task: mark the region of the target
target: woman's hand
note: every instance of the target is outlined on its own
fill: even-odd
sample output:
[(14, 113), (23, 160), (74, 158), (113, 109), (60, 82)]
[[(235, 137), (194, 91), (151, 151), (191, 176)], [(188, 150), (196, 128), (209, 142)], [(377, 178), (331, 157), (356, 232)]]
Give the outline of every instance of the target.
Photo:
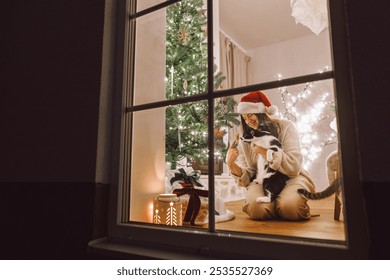
[(267, 157), (267, 149), (264, 148), (260, 146), (256, 145), (255, 145), (252, 147), (252, 151), (255, 153), (260, 154), (265, 160)]
[(229, 148), (227, 152), (226, 158), (226, 162), (229, 168), (234, 164), (239, 154), (237, 147), (237, 140), (236, 140), (234, 141), (233, 141)]
[(227, 152), (226, 158), (226, 162), (229, 169), (231, 173), (232, 174), (236, 176), (241, 177), (242, 175), (242, 171), (241, 169), (235, 162), (239, 155), (239, 152), (237, 148), (238, 142), (238, 135), (236, 135), (236, 140), (232, 142)]

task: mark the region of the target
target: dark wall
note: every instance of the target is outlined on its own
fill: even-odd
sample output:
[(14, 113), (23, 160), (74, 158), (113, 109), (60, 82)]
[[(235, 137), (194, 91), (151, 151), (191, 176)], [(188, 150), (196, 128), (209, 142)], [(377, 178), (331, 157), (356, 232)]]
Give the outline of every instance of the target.
[(390, 64), (389, 43), (388, 36), (384, 30), (390, 26), (388, 2), (384, 1), (375, 1), (375, 4), (368, 8), (364, 1), (359, 1), (347, 0), (351, 54), (352, 70), (354, 82), (354, 88), (356, 95), (358, 130), (363, 170), (362, 168), (363, 180), (371, 182), (389, 182), (390, 175), (389, 171), (390, 163), (390, 147), (389, 143), (390, 128), (389, 121), (390, 113), (389, 106), (390, 102), (389, 85), (389, 70)]
[(2, 159), (0, 181), (45, 182), (93, 182), (95, 177), (96, 142), (100, 83), (104, 1), (52, 1), (48, 0), (30, 1), (10, 1), (6, 33), (2, 40), (6, 47), (4, 67), (6, 71), (1, 87), (0, 104), (1, 102), (0, 121), (3, 136), (0, 152)]
[(65, 0), (47, 0), (27, 1), (16, 0), (8, 1), (2, 8), (2, 19), (4, 23), (1, 28), (2, 55), (1, 65), (3, 69), (0, 86), (0, 216), (1, 224), (0, 257), (15, 259), (24, 258), (84, 258), (88, 242), (92, 235), (93, 203), (94, 199), (98, 118), (104, 14), (104, 0), (93, 1)]
[[(34, 258), (53, 259), (68, 259), (89, 258), (86, 254), (87, 241), (92, 237), (93, 204), (96, 184), (95, 179), (98, 115), (103, 27), (104, 1), (52, 0), (23, 1), (13, 0), (2, 5), (1, 37), (2, 41), (1, 64), (3, 69), (0, 86), (0, 258), (13, 259)], [(352, 0), (347, 0), (352, 67), (356, 96), (359, 144), (371, 239), (371, 258), (390, 258), (386, 248), (389, 231), (383, 226), (388, 219), (386, 206), (389, 195), (389, 164), (390, 146), (388, 142), (389, 127), (388, 122), (390, 114), (387, 76), (390, 68), (386, 30), (385, 26), (389, 26), (386, 1), (377, 1), (368, 9), (365, 3)]]
[(362, 167), (362, 173), (371, 241), (371, 258), (381, 258), (390, 259), (389, 242), (390, 231), (386, 225), (388, 218), (388, 199), (390, 195), (390, 147), (389, 143), (390, 127), (389, 123), (390, 117), (389, 103), (390, 105), (389, 82), (390, 56), (389, 52), (390, 44), (384, 31), (390, 24), (387, 1), (375, 1), (375, 5), (368, 7), (363, 1), (346, 0), (349, 24), (352, 69), (356, 98), (359, 142)]

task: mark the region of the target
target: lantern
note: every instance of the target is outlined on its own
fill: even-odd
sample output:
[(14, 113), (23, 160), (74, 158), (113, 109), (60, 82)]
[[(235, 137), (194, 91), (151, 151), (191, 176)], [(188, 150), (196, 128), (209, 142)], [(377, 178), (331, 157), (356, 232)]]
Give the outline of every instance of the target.
[(182, 225), (182, 206), (179, 197), (175, 194), (161, 194), (153, 201), (153, 224), (162, 224), (176, 226)]

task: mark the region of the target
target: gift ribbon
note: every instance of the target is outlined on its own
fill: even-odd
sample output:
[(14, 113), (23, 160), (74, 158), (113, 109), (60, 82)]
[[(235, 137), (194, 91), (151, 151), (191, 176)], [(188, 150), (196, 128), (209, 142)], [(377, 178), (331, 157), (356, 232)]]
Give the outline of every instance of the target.
[(180, 189), (176, 189), (172, 192), (178, 195), (179, 197), (186, 194), (189, 194), (189, 198), (188, 205), (183, 221), (186, 222), (190, 222), (191, 225), (195, 225), (195, 220), (199, 212), (201, 204), (200, 196), (204, 197), (208, 197), (208, 190), (204, 190), (196, 189), (191, 185), (184, 183), (182, 184), (184, 188)]
[(175, 173), (173, 178), (170, 179), (171, 186), (175, 181), (176, 181), (180, 180), (187, 184), (191, 184), (192, 186), (205, 187), (198, 181), (200, 178), (200, 171), (194, 171), (189, 174), (187, 174), (183, 168), (179, 168), (181, 169), (178, 169), (179, 173)]

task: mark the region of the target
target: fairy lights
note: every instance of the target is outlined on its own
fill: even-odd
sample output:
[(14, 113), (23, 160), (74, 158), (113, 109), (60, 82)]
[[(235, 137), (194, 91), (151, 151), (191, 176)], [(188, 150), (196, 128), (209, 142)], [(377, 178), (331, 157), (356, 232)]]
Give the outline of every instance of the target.
[[(303, 169), (309, 169), (312, 165), (321, 155), (325, 146), (335, 143), (337, 134), (333, 132), (324, 131), (321, 127), (322, 122), (326, 120), (330, 117), (326, 112), (326, 109), (333, 106), (333, 101), (331, 101), (330, 94), (326, 91), (317, 94), (314, 82), (304, 84), (303, 90), (293, 93), (291, 92), (285, 87), (279, 89), (282, 101), (284, 112), (279, 112), (279, 117), (293, 121), (296, 125), (299, 134), (301, 145), (301, 151), (304, 158), (303, 165)], [(277, 77), (281, 77), (280, 73)]]

